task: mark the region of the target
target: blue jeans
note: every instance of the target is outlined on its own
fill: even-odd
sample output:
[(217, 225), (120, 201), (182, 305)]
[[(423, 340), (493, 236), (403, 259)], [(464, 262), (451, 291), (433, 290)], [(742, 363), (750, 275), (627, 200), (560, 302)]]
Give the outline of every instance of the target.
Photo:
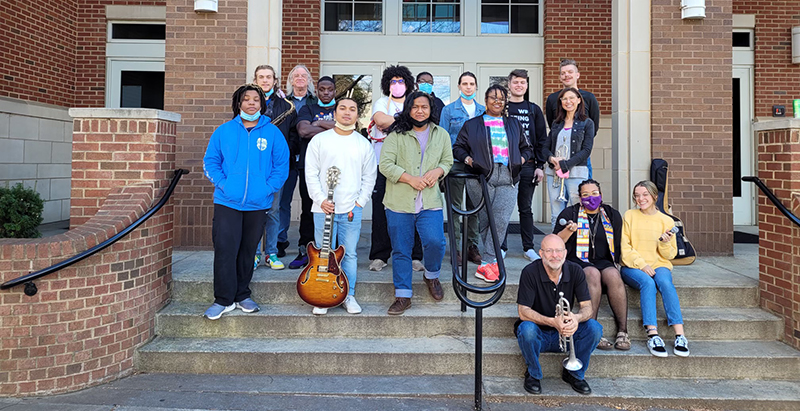
[(640, 303), (642, 311), (643, 321), (644, 326), (657, 326), (656, 305), (656, 295), (657, 291), (661, 293), (664, 308), (666, 313), (668, 324), (670, 326), (683, 323), (679, 299), (675, 288), (672, 279), (671, 271), (667, 268), (661, 267), (655, 269), (655, 276), (651, 277), (643, 271), (638, 269), (626, 267), (621, 267), (620, 273), (623, 280), (627, 285), (640, 291)]
[[(544, 330), (534, 323), (529, 321), (522, 321), (517, 330), (517, 340), (527, 366), (528, 373), (534, 378), (541, 380), (543, 376), (539, 360), (540, 352), (561, 352), (559, 345), (559, 334), (555, 329)], [(570, 371), (571, 376), (583, 381), (590, 360), (590, 356), (597, 346), (603, 334), (603, 327), (593, 318), (579, 324), (577, 330), (573, 335), (576, 358), (582, 362), (583, 366), (579, 371)]]
[[(354, 295), (354, 291), (357, 279), (357, 257), (356, 250), (360, 235), (362, 220), (362, 207), (354, 207), (352, 211), (353, 213), (353, 221), (348, 221), (348, 217), (347, 213), (335, 214), (331, 231), (331, 246), (333, 250), (340, 245), (345, 246), (345, 254), (341, 266), (347, 277), (349, 284), (349, 291), (348, 295)], [(321, 247), (323, 240), (325, 217), (325, 213), (313, 213), (315, 228), (315, 242), (317, 247)]]
[(419, 235), (423, 249), (423, 261), (425, 268), (425, 279), (435, 279), (439, 278), (442, 263), (446, 245), (443, 228), (443, 210), (422, 210), (419, 214), (405, 213), (399, 213), (386, 209), (387, 225), (392, 247), (392, 257), (393, 279), (396, 297), (412, 298), (412, 250), (415, 239), (415, 228)]
[(569, 178), (564, 181), (564, 196), (570, 201), (566, 202), (557, 200), (560, 194), (561, 186), (560, 182), (557, 187), (553, 187), (554, 176), (546, 175), (546, 186), (550, 203), (551, 213), (551, 229), (555, 229), (555, 223), (558, 216), (566, 207), (580, 202), (578, 187), (585, 178)]
[[(267, 220), (262, 244), (265, 255), (268, 259), (268, 255), (277, 253), (277, 239), (279, 227), (280, 204), (281, 196), (281, 190), (279, 190), (273, 194), (273, 203), (271, 207), (267, 212)], [(260, 255), (261, 253), (262, 247), (257, 247), (256, 255)]]

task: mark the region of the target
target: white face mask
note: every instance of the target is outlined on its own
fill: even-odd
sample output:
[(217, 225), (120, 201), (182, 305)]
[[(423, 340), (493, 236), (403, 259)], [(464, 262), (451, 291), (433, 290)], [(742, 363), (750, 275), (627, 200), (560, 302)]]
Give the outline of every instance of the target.
[(356, 127), (355, 124), (347, 125), (341, 124), (340, 122), (336, 121), (335, 123), (335, 127), (340, 129), (341, 130), (346, 131), (350, 131), (355, 130)]

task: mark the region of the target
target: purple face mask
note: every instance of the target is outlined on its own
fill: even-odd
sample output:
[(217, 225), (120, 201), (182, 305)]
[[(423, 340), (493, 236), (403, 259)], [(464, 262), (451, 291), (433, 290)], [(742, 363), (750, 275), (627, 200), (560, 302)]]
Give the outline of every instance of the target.
[(597, 196), (581, 197), (581, 203), (587, 210), (593, 211), (597, 209), (600, 205), (602, 201), (602, 196), (599, 195)]

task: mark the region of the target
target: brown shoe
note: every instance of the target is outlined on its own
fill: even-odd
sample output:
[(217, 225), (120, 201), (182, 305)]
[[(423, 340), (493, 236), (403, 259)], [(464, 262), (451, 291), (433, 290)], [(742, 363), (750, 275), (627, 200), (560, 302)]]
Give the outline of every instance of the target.
[(410, 308), (411, 304), (411, 298), (396, 297), (395, 302), (389, 307), (388, 312), (389, 315), (398, 315), (403, 314), (406, 309)]
[(435, 300), (439, 301), (443, 299), (443, 290), (440, 282), (438, 278), (432, 279), (428, 279), (423, 277), (424, 281), (428, 287), (428, 289), (431, 295)]
[(480, 254), (476, 245), (470, 245), (468, 249), (468, 258), (470, 262), (480, 265), (481, 263), (481, 254)]

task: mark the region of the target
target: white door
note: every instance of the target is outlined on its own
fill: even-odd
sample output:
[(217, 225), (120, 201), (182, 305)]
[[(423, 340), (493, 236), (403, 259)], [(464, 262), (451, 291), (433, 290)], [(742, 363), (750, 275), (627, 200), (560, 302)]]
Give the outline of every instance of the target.
[(741, 182), (741, 176), (752, 176), (757, 174), (755, 158), (755, 143), (752, 129), (753, 109), (753, 68), (745, 66), (734, 66), (732, 83), (733, 99), (732, 116), (733, 126), (733, 199), (734, 225), (756, 225), (755, 209), (755, 188), (752, 183)]

